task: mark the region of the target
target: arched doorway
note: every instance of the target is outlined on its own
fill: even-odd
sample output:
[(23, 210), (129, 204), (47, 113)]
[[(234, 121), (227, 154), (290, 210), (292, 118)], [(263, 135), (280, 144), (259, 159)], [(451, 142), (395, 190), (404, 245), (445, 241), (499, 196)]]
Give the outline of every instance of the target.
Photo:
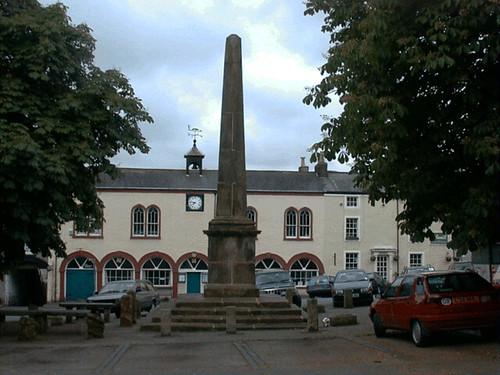
[(206, 261), (200, 257), (195, 256), (184, 260), (181, 264), (179, 268), (179, 293), (195, 294), (196, 293), (203, 293), (204, 286), (207, 282), (208, 274), (208, 265)]
[(70, 260), (66, 268), (66, 295), (65, 297), (67, 301), (84, 300), (95, 292), (96, 288), (96, 266), (93, 261), (93, 260), (84, 256), (78, 256)]

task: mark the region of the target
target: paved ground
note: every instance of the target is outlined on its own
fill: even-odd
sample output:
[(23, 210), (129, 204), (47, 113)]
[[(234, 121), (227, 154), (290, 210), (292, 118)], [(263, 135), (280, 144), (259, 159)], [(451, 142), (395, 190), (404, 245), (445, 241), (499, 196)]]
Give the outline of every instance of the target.
[[(74, 324), (52, 327), (47, 334), (41, 335), (33, 342), (20, 342), (16, 339), (14, 323), (10, 323), (6, 335), (0, 338), (0, 374), (67, 374), (71, 375), (104, 374), (180, 374), (309, 374), (413, 374), (500, 374), (500, 347), (498, 343), (484, 341), (474, 333), (453, 334), (434, 341), (432, 346), (427, 348), (416, 348), (410, 341), (408, 335), (396, 332), (383, 339), (374, 337), (367, 314), (367, 307), (359, 307), (348, 311), (357, 315), (360, 325), (345, 327), (322, 327), (318, 333), (309, 333), (302, 330), (241, 332), (231, 335), (221, 332), (183, 333), (174, 332), (171, 337), (163, 337), (153, 332), (140, 332), (138, 328), (120, 328), (116, 318), (106, 325), (105, 338), (84, 340), (79, 334), (78, 326)], [(331, 309), (329, 300), (321, 298), (320, 303), (327, 306), (325, 316), (347, 312), (343, 309)]]

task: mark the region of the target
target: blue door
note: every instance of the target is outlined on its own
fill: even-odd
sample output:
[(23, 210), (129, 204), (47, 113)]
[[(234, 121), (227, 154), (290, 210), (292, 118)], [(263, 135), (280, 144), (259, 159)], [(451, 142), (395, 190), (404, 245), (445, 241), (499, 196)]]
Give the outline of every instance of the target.
[(187, 275), (187, 293), (200, 293), (201, 291), (201, 277), (199, 272), (188, 272)]
[(66, 272), (66, 300), (70, 301), (79, 300), (83, 300), (90, 296), (94, 294), (95, 290), (95, 269), (87, 269), (68, 269)]

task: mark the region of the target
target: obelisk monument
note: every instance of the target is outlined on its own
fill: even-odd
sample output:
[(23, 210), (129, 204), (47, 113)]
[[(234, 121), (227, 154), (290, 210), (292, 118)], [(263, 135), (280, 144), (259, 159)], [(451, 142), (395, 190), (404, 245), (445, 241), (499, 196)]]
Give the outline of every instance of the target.
[(205, 297), (220, 297), (224, 298), (241, 297), (257, 297), (259, 293), (255, 286), (255, 240), (258, 233), (255, 224), (245, 216), (245, 211), (247, 207), (246, 184), (244, 126), (241, 41), (239, 36), (233, 34), (226, 38), (223, 84), (220, 140), (217, 197), (215, 218), (209, 222), (209, 228), (205, 233), (209, 237), (208, 250), (208, 283), (204, 290)]

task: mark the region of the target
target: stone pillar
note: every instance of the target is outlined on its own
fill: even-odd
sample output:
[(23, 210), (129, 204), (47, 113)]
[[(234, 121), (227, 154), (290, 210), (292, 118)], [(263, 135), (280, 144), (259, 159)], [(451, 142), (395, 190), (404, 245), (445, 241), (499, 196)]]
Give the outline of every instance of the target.
[(307, 302), (307, 328), (309, 332), (314, 332), (318, 331), (318, 310), (317, 299), (313, 298), (309, 298)]
[(128, 327), (132, 326), (135, 322), (135, 317), (134, 319), (135, 312), (135, 308), (133, 298), (131, 294), (128, 293), (121, 298), (120, 309), (120, 327)]
[(226, 41), (222, 100), (220, 141), (216, 213), (214, 219), (210, 221), (208, 230), (204, 232), (209, 236), (208, 249), (208, 283), (204, 290), (205, 297), (259, 297), (259, 292), (255, 286), (255, 240), (258, 233), (255, 224), (244, 215), (247, 207), (245, 157), (243, 99), (241, 48), (241, 39), (236, 35), (230, 35)]
[(226, 333), (231, 334), (235, 334), (237, 330), (236, 311), (236, 306), (227, 306), (226, 309)]
[(98, 338), (103, 338), (104, 336), (104, 329), (105, 325), (104, 321), (105, 320), (100, 317), (100, 314), (89, 314), (87, 318), (87, 325), (88, 335), (89, 337)]
[(18, 333), (18, 340), (23, 341), (29, 341), (34, 339), (39, 331), (39, 325), (36, 320), (30, 317), (23, 317), (19, 320)]
[(170, 336), (172, 331), (171, 312), (170, 310), (162, 314), (161, 319), (160, 326), (161, 336)]
[(343, 298), (344, 296), (344, 308), (353, 308), (353, 304), (352, 289), (346, 289), (345, 288)]
[(294, 290), (295, 289), (287, 289), (286, 292), (286, 298), (289, 304), (291, 305), (293, 304)]

